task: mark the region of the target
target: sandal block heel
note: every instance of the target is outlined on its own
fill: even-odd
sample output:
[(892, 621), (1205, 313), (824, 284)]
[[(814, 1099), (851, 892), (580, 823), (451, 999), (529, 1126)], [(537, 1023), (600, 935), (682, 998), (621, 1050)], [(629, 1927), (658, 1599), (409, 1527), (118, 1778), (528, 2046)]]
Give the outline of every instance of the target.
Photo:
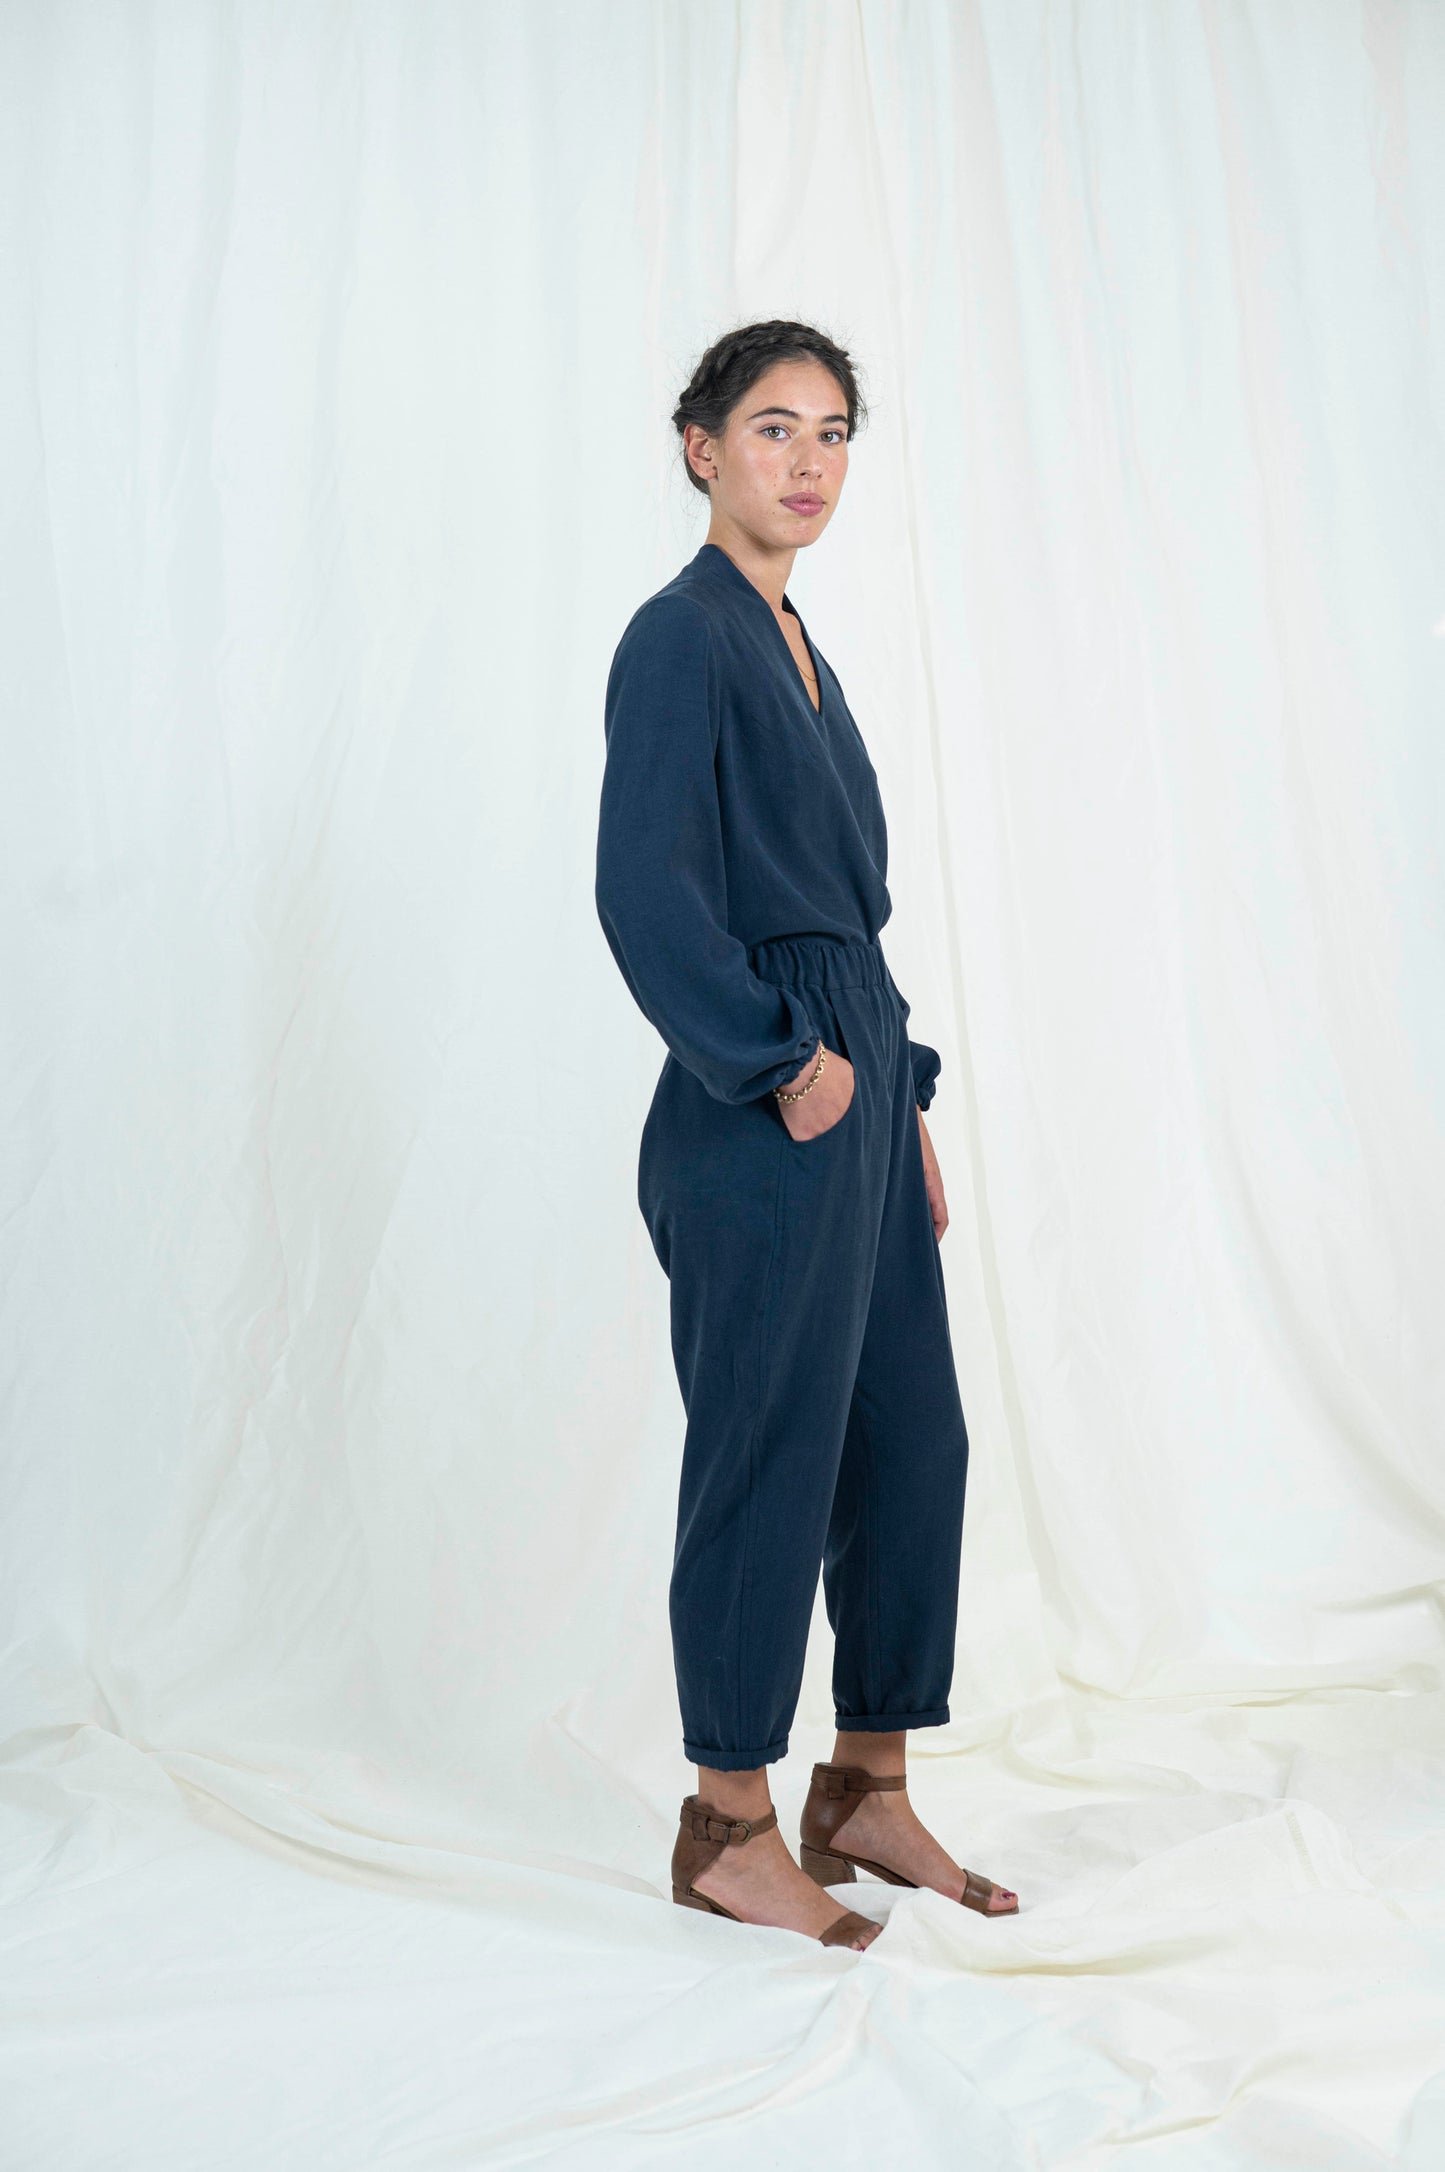
[(840, 1883), (857, 1882), (855, 1865), (832, 1854), (814, 1848), (804, 1843), (800, 1843), (799, 1858), (801, 1868), (820, 1885), (824, 1887)]

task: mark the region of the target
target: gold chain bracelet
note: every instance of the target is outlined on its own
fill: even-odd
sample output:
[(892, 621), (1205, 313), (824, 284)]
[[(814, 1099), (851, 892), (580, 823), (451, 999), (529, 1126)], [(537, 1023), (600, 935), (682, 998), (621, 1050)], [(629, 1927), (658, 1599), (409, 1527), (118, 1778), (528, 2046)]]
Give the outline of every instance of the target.
[(805, 1086), (794, 1091), (786, 1091), (778, 1086), (771, 1090), (780, 1102), (794, 1102), (810, 1091), (821, 1075), (826, 1059), (826, 1052), (820, 1035), (817, 1067)]

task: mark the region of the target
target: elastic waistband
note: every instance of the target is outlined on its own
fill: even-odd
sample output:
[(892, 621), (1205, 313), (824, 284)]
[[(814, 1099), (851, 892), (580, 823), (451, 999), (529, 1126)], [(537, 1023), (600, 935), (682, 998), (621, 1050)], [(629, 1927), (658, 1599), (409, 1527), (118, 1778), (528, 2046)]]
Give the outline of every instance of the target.
[(799, 984), (833, 988), (864, 987), (890, 988), (890, 977), (878, 938), (868, 941), (826, 936), (800, 935), (769, 940), (751, 947), (747, 954), (754, 973), (775, 985)]

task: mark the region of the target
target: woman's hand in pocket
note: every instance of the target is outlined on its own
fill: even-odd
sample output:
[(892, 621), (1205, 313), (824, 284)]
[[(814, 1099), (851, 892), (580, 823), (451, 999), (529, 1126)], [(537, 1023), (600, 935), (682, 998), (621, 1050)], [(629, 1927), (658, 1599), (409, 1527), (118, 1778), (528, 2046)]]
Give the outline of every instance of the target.
[[(856, 1089), (853, 1067), (847, 1056), (824, 1045), (827, 1059), (816, 1084), (798, 1101), (777, 1103), (785, 1125), (794, 1140), (800, 1142), (823, 1135), (846, 1115)], [(801, 1073), (804, 1081), (817, 1066), (814, 1059)]]

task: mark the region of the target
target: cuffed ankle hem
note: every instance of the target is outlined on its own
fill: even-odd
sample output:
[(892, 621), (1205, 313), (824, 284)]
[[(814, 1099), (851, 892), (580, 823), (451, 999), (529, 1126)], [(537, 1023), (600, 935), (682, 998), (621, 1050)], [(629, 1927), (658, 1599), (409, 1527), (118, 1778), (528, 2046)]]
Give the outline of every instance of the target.
[(788, 1742), (786, 1737), (766, 1748), (735, 1750), (711, 1747), (683, 1738), (684, 1757), (691, 1763), (712, 1769), (726, 1771), (749, 1770), (780, 1759), (786, 1755)]
[(930, 1711), (887, 1713), (879, 1715), (839, 1716), (835, 1717), (835, 1727), (839, 1732), (860, 1731), (886, 1733), (948, 1723), (950, 1719), (949, 1706), (944, 1706)]

